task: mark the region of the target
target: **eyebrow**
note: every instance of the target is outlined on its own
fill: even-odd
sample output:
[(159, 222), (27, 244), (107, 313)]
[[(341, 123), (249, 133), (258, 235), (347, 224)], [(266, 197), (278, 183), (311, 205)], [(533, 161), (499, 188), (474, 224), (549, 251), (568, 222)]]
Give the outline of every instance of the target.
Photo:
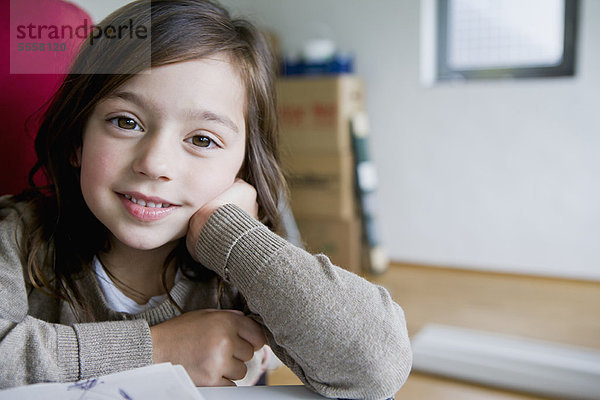
[[(206, 120), (215, 122), (225, 126), (237, 133), (241, 132), (239, 128), (229, 117), (207, 110), (187, 109), (183, 112), (188, 118)], [(107, 99), (119, 98), (132, 103), (142, 108), (155, 109), (159, 107), (153, 107), (153, 105), (135, 93), (123, 91), (118, 92), (115, 92), (108, 96)]]

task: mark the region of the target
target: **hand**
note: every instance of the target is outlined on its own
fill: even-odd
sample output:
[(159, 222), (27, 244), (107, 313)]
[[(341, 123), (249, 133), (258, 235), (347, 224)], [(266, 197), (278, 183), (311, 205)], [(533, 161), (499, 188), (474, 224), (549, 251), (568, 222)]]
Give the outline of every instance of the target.
[(199, 310), (186, 313), (150, 328), (153, 346), (153, 363), (168, 362), (183, 365), (196, 386), (231, 386), (236, 385), (231, 381), (243, 379), (248, 369), (244, 363), (252, 358), (255, 351), (263, 347), (266, 342), (264, 333), (260, 325), (239, 311), (233, 310)]
[(193, 256), (195, 253), (195, 245), (202, 229), (214, 211), (223, 205), (232, 203), (238, 206), (255, 218), (257, 218), (258, 212), (258, 205), (256, 200), (257, 196), (255, 188), (243, 180), (237, 178), (232, 185), (218, 196), (205, 204), (191, 217), (188, 231), (186, 239), (186, 243), (189, 253)]

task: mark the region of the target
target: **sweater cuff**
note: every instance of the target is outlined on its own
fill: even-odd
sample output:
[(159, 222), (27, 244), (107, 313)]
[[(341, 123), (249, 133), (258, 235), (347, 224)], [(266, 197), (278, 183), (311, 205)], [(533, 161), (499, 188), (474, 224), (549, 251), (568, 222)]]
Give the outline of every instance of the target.
[(195, 247), (195, 257), (201, 264), (217, 273), (227, 281), (235, 283), (240, 289), (245, 285), (249, 285), (268, 263), (274, 254), (288, 244), (285, 240), (278, 236), (239, 207), (233, 204), (227, 204), (217, 209), (210, 217), (201, 232)]
[(58, 362), (63, 371), (64, 376), (63, 376), (62, 380), (68, 382), (79, 380), (80, 373), (79, 368), (79, 350), (77, 338), (75, 331), (71, 326), (56, 324), (55, 326), (57, 334), (57, 344)]
[(79, 379), (84, 379), (145, 366), (152, 364), (152, 345), (149, 327), (147, 321), (139, 319), (128, 321), (109, 321), (105, 322), (77, 324), (73, 326), (77, 339), (79, 351)]

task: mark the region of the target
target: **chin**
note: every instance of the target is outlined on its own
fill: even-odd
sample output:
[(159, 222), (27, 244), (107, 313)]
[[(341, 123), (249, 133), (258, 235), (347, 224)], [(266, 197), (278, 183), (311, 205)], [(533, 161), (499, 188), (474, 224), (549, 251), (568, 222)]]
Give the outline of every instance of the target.
[(178, 241), (182, 237), (156, 238), (157, 237), (149, 238), (142, 238), (138, 236), (135, 239), (131, 237), (126, 237), (116, 236), (117, 239), (124, 245), (132, 249), (143, 251), (155, 250), (168, 245), (173, 245), (173, 243)]

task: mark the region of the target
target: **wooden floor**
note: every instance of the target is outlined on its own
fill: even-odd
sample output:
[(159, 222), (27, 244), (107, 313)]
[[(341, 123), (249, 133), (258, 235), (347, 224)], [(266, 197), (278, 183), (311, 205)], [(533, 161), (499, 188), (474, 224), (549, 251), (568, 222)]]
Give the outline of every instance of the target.
[[(436, 323), (516, 335), (531, 338), (600, 349), (600, 283), (490, 273), (410, 265), (393, 264), (386, 273), (378, 276), (367, 276), (368, 280), (386, 287), (405, 311), (409, 333), (411, 337), (427, 323)], [(472, 384), (435, 377), (413, 372), (405, 385), (396, 395), (396, 400), (411, 399), (460, 400), (482, 399), (491, 400), (531, 400), (543, 398), (519, 393), (497, 390)], [(269, 384), (277, 385), (301, 383), (285, 366), (269, 375)]]

